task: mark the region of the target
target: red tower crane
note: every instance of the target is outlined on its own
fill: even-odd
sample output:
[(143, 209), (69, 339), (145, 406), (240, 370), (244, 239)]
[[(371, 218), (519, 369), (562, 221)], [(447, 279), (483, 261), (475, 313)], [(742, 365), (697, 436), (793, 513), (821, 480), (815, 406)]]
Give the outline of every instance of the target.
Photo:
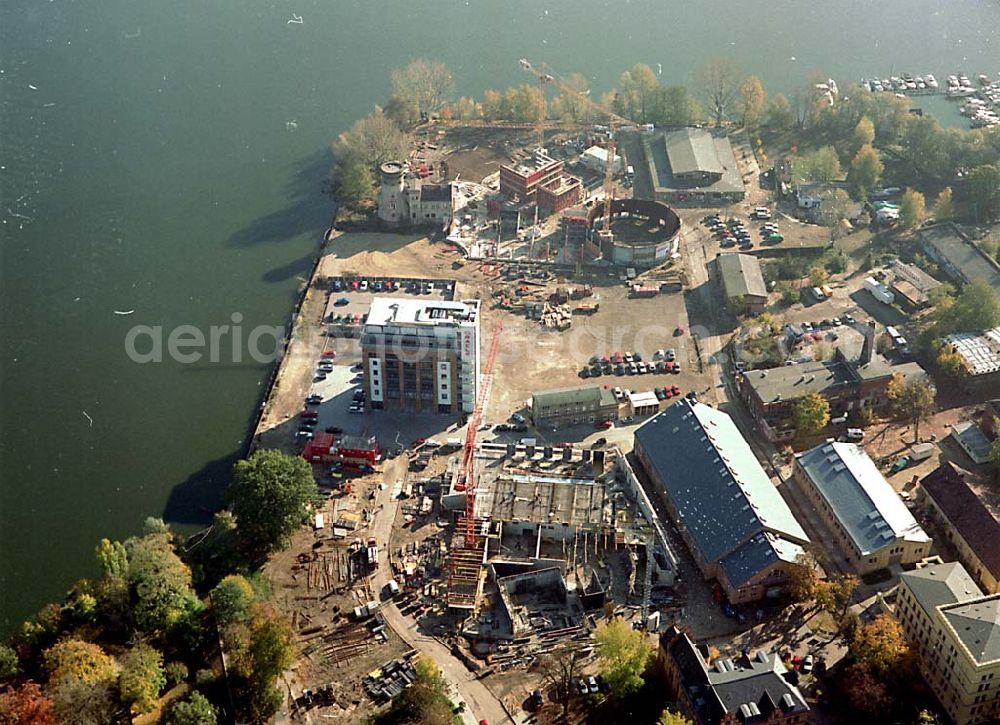
[(488, 398), (492, 381), (492, 370), (497, 353), (503, 325), (499, 320), (494, 329), (485, 365), (482, 369), (479, 391), (473, 411), (468, 421), (464, 453), (456, 484), (457, 491), (464, 488), (466, 495), (465, 530), (465, 548), (475, 548), (475, 481), (474, 458), (477, 434), (483, 410)]

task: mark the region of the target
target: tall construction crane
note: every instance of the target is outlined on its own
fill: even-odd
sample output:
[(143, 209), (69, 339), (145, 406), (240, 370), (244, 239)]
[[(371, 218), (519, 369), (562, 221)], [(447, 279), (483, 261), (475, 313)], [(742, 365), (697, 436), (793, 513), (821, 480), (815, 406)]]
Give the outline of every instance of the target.
[(465, 490), (466, 496), (465, 529), (465, 548), (470, 549), (475, 548), (475, 491), (476, 487), (475, 460), (476, 439), (483, 411), (487, 402), (492, 382), (492, 370), (498, 350), (502, 329), (502, 323), (499, 319), (494, 329), (486, 363), (482, 370), (479, 390), (476, 402), (467, 424), (467, 432), (463, 456), (456, 483), (456, 489)]
[(610, 232), (611, 205), (614, 195), (614, 186), (613, 181), (616, 144), (616, 131), (621, 126), (635, 126), (634, 122), (617, 114), (603, 107), (592, 99), (589, 95), (582, 93), (556, 77), (546, 72), (543, 64), (541, 68), (536, 68), (526, 59), (522, 58), (519, 62), (522, 69), (534, 75), (538, 79), (541, 86), (552, 83), (562, 91), (575, 97), (592, 109), (595, 113), (608, 119), (609, 129), (609, 138), (606, 146), (607, 156), (603, 189), (605, 200), (605, 211), (603, 220), (602, 235), (606, 237)]

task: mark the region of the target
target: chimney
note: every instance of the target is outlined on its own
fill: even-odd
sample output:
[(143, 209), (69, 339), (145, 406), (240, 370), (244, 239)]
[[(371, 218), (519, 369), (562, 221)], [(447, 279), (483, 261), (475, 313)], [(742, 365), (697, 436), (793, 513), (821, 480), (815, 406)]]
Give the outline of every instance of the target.
[(873, 357), (875, 350), (875, 320), (868, 320), (864, 333), (864, 340), (859, 360), (860, 365), (866, 365), (872, 362)]

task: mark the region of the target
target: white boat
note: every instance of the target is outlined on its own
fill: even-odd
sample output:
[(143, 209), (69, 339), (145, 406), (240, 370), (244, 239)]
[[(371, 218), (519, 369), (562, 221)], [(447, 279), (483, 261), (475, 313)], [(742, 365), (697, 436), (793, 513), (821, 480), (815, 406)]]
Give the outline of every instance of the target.
[(938, 82), (934, 76), (929, 73), (925, 78), (925, 82), (928, 87), (936, 90), (939, 86)]
[(870, 92), (873, 90), (872, 87), (871, 83), (866, 79), (862, 79), (861, 84), (862, 88), (866, 91)]
[(874, 80), (872, 86), (873, 91), (878, 92), (882, 92), (885, 90), (883, 84), (878, 80)]
[(832, 93), (836, 97), (839, 93), (838, 87), (834, 79), (830, 78), (827, 81), (827, 85), (829, 89), (830, 93)]
[(948, 86), (956, 86), (960, 85), (958, 77), (955, 75), (949, 75), (947, 79)]
[(973, 88), (954, 86), (947, 89), (946, 95), (951, 98), (960, 98), (969, 96), (974, 94), (975, 90)]
[(991, 82), (988, 76), (984, 74), (979, 74), (978, 79), (981, 85), (987, 85)]

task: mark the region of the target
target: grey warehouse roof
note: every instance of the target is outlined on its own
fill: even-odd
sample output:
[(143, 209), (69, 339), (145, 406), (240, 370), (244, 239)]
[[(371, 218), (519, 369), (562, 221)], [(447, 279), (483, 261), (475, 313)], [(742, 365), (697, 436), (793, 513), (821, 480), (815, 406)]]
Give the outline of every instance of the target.
[(573, 404), (585, 404), (612, 405), (616, 402), (613, 392), (598, 385), (591, 386), (575, 386), (541, 391), (533, 393), (533, 401), (536, 406), (541, 407), (563, 406)]
[(862, 448), (851, 443), (826, 442), (798, 455), (798, 461), (815, 487), (827, 502), (834, 516), (839, 520), (861, 554), (876, 552), (897, 538), (909, 541), (930, 542), (929, 538)]
[[(784, 538), (799, 543), (809, 542), (807, 536), (757, 460), (750, 447), (728, 415), (707, 405), (684, 399), (674, 404), (639, 428), (635, 434), (636, 447), (641, 448), (654, 471), (649, 471), (662, 484), (680, 518), (679, 524), (687, 528), (706, 561), (716, 561), (728, 556), (727, 575), (732, 571), (736, 584), (747, 579), (744, 573), (758, 571), (779, 557), (785, 558), (792, 550), (774, 543)], [(771, 532), (775, 536), (754, 539), (765, 532)]]
[(717, 262), (723, 286), (727, 297), (757, 296), (766, 298), (767, 290), (758, 259), (751, 255), (728, 253), (718, 254)]
[(718, 174), (723, 172), (723, 166), (718, 156), (713, 136), (707, 130), (687, 127), (671, 133), (666, 136), (666, 148), (671, 168), (674, 174), (685, 174), (699, 172)]

